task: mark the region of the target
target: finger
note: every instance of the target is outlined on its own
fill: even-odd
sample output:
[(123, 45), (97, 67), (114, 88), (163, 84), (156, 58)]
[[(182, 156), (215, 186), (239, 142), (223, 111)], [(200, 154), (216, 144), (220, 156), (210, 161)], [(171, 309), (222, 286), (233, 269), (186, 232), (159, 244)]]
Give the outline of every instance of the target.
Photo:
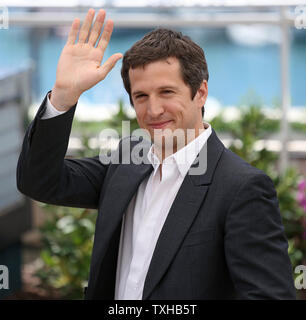
[(85, 19), (82, 25), (79, 36), (79, 43), (85, 43), (86, 40), (88, 36), (89, 32), (94, 16), (95, 12), (94, 9), (89, 9)]
[(105, 18), (106, 13), (105, 12), (104, 10), (100, 10), (97, 16), (92, 29), (88, 42), (90, 44), (93, 46), (95, 46), (95, 44), (100, 35), (101, 31)]
[(100, 39), (97, 47), (101, 49), (102, 53), (103, 55), (105, 51), (110, 40), (113, 29), (113, 26), (114, 24), (112, 20), (108, 20), (104, 28), (102, 35)]
[(80, 25), (80, 21), (77, 17), (73, 22), (71, 26), (67, 40), (67, 44), (73, 45), (75, 43), (75, 39), (76, 40)]
[(117, 62), (119, 60), (124, 56), (120, 53), (117, 53), (108, 58), (106, 62), (101, 66), (98, 69), (100, 81), (104, 79), (107, 75), (113, 68)]

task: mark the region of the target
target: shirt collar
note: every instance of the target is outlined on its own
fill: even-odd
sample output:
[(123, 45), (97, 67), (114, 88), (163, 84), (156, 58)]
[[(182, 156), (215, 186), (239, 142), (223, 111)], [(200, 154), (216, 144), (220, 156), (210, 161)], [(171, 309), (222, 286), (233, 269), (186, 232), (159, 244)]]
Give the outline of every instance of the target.
[[(171, 155), (164, 159), (163, 164), (171, 164), (176, 163), (178, 169), (182, 177), (186, 175), (192, 164), (208, 139), (212, 132), (211, 127), (209, 123), (204, 123), (205, 130), (197, 137), (190, 142), (185, 146), (175, 153)], [(149, 161), (153, 167), (153, 175), (155, 175), (158, 169), (160, 164), (161, 164), (159, 159), (154, 152), (154, 145), (152, 145), (147, 155)]]

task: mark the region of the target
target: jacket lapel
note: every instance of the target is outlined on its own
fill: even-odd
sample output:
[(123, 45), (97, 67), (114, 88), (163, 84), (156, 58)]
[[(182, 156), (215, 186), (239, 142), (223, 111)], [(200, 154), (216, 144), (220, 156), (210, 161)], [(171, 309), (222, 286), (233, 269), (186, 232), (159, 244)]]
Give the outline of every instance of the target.
[(187, 174), (177, 195), (169, 212), (157, 242), (152, 258), (144, 285), (143, 296), (143, 300), (147, 299), (166, 271), (174, 257), (188, 231), (197, 215), (201, 205), (203, 202), (212, 180), (218, 161), (224, 149), (222, 142), (217, 137), (214, 130), (208, 140), (206, 146), (200, 151), (200, 159), (207, 162), (207, 168), (205, 173), (200, 175), (191, 175)]
[[(101, 278), (100, 271), (104, 269), (103, 264), (109, 264), (110, 261), (106, 257), (110, 243), (116, 230), (120, 229), (122, 217), (128, 206), (130, 201), (137, 191), (140, 184), (150, 173), (153, 169), (151, 164), (131, 164), (127, 165), (119, 165), (108, 186), (107, 193), (104, 198), (99, 209), (100, 213), (96, 223), (96, 230), (93, 250), (92, 255), (91, 267), (89, 283), (95, 285), (95, 289), (88, 286), (88, 297), (96, 291), (103, 281), (100, 281)], [(116, 269), (116, 264), (110, 267)], [(118, 233), (118, 240), (120, 236), (120, 232)], [(104, 280), (109, 282), (109, 278)]]

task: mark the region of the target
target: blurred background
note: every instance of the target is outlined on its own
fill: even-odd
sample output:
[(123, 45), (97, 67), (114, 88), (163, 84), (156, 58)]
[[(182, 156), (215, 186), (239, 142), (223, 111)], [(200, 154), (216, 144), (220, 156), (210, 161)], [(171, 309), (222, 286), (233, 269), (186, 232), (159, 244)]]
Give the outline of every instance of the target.
[[(55, 1), (13, 0), (8, 2), (0, 0), (0, 142), (2, 147), (0, 151), (0, 265), (6, 265), (9, 270), (9, 288), (0, 288), (0, 299), (82, 299), (88, 275), (95, 221), (97, 212), (90, 210), (56, 207), (35, 202), (25, 197), (17, 191), (15, 178), (17, 161), (24, 133), (46, 93), (52, 89), (55, 79), (57, 62), (67, 37), (72, 20), (78, 16), (82, 21), (89, 8), (106, 9), (108, 17), (114, 20), (115, 26), (111, 41), (105, 55), (105, 59), (116, 52), (125, 52), (148, 31), (161, 26), (175, 29), (188, 35), (204, 49), (210, 75), (208, 84), (209, 94), (205, 109), (204, 120), (210, 123), (226, 146), (253, 165), (263, 170), (272, 178), (278, 194), (280, 209), (289, 245), (289, 254), (292, 263), (298, 298), (305, 299), (306, 277), (297, 271), (296, 267), (306, 264), (306, 89), (305, 85), (306, 65), (306, 6), (303, 1), (269, 0), (235, 0), (231, 1), (211, 0), (150, 0), (119, 1), (111, 0), (69, 0)], [(121, 60), (104, 81), (88, 91), (81, 98), (77, 108), (68, 150), (67, 157), (93, 156), (99, 153), (98, 134), (103, 128), (110, 127), (120, 129), (122, 120), (130, 120), (132, 129), (137, 128), (135, 115), (123, 86), (120, 74)]]

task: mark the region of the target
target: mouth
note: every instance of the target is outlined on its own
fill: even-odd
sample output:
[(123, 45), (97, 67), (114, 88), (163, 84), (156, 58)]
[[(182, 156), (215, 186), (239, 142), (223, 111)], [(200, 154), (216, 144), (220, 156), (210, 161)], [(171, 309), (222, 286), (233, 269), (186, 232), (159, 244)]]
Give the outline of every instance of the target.
[(159, 122), (151, 123), (148, 124), (150, 128), (157, 129), (161, 129), (165, 127), (170, 123), (172, 122), (172, 120), (168, 120), (168, 121)]

